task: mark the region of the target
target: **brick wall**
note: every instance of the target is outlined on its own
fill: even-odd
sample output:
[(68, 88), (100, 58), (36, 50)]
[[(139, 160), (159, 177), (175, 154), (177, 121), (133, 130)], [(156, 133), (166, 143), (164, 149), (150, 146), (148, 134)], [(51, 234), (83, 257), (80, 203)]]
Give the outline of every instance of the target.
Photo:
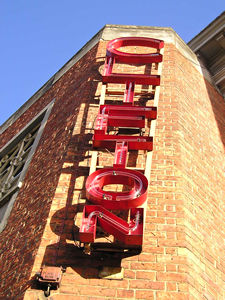
[[(55, 97), (56, 101), (35, 154), (5, 230), (1, 233), (2, 297), (12, 299), (42, 299), (43, 291), (38, 290), (33, 277), (42, 264), (67, 267), (59, 290), (51, 292), (51, 299), (219, 299), (223, 299), (224, 294), (224, 259), (223, 229), (224, 225), (223, 207), (224, 157), (223, 153), (225, 102), (212, 86), (206, 82), (190, 61), (183, 56), (172, 44), (167, 44), (165, 48), (156, 134), (154, 141), (153, 159), (143, 248), (140, 254), (103, 253), (85, 254), (76, 241), (77, 228), (74, 223), (85, 202), (84, 185), (89, 171), (91, 148), (90, 142), (101, 88), (100, 72), (104, 61), (106, 42), (102, 41), (73, 67), (10, 128), (3, 133), (2, 143), (6, 142)], [(98, 279), (99, 270), (104, 266), (124, 267), (124, 280)], [(127, 164), (142, 167), (145, 154), (140, 151), (136, 157), (131, 153)], [(97, 159), (100, 165), (112, 165), (113, 156), (104, 150)], [(143, 67), (134, 71), (143, 71)], [(151, 105), (151, 99), (146, 104)]]
[[(72, 131), (76, 122), (81, 117), (78, 115), (80, 104), (91, 100), (96, 88), (97, 82), (100, 78), (97, 71), (100, 64), (96, 60), (96, 52), (97, 48), (95, 47), (73, 67), (42, 97), (34, 104), (9, 128), (2, 134), (1, 141), (2, 145), (7, 142), (18, 132), (55, 97), (56, 101), (44, 130), (43, 134), (35, 154), (27, 172), (23, 186), (20, 191), (10, 216), (5, 230), (0, 234), (1, 252), (1, 294), (3, 298), (16, 299), (16, 296), (24, 294), (25, 289), (33, 282), (29, 280), (33, 265), (44, 231), (49, 212), (61, 172), (67, 146), (71, 139)], [(82, 137), (79, 137), (80, 141), (79, 143), (83, 143)]]
[(224, 257), (225, 252), (224, 243), (224, 224), (225, 226), (224, 207), (225, 194), (224, 181), (225, 162), (224, 155), (225, 121), (225, 106), (224, 99), (218, 94), (214, 88), (201, 77), (184, 57), (178, 55), (176, 61), (176, 71), (177, 77), (175, 91), (175, 96), (179, 104), (179, 131), (181, 156), (182, 186), (182, 193), (184, 197), (185, 220), (184, 221), (186, 243), (185, 248), (178, 249), (180, 255), (186, 255), (188, 259), (189, 268), (188, 273), (189, 293), (197, 299), (205, 298), (208, 299), (224, 299)]

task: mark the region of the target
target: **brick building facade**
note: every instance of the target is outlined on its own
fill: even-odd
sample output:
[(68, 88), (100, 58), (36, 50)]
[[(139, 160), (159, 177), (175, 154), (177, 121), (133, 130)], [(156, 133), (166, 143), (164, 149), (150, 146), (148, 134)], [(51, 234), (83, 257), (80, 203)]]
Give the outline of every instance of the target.
[[(1, 268), (1, 299), (45, 299), (42, 287), (37, 284), (36, 275), (42, 265), (65, 267), (60, 287), (51, 291), (49, 299), (206, 299), (225, 299), (224, 278), (225, 257), (224, 242), (224, 205), (225, 193), (224, 184), (225, 102), (218, 88), (214, 84), (205, 66), (201, 65), (195, 54), (171, 28), (107, 25), (98, 33), (56, 74), (7, 121), (1, 127), (1, 158), (10, 153), (14, 158), (12, 149), (23, 139), (22, 149), (27, 142), (26, 135), (35, 136), (27, 148), (27, 157), (23, 165), (13, 170), (18, 179), (13, 190), (8, 186), (4, 187), (4, 204), (1, 209), (1, 246), (0, 250)], [(79, 216), (85, 202), (85, 182), (88, 175), (93, 151), (91, 143), (95, 119), (98, 112), (102, 83), (101, 75), (105, 59), (107, 41), (124, 36), (135, 36), (161, 39), (165, 42), (156, 127), (154, 138), (143, 245), (141, 251), (111, 251), (100, 250), (86, 253), (78, 239)], [(145, 150), (129, 154), (128, 167), (142, 168), (145, 161)], [(113, 165), (113, 153), (103, 150), (98, 153), (98, 167)], [(138, 100), (145, 105), (153, 105), (152, 98), (142, 93)], [(149, 72), (148, 68), (131, 65), (129, 71), (138, 73)], [(149, 50), (144, 48), (132, 47), (129, 51), (140, 52)], [(118, 70), (124, 71), (125, 65), (117, 65)], [(116, 96), (108, 96), (108, 101), (117, 100)], [(110, 237), (102, 237), (108, 241)], [(151, 66), (154, 73), (155, 66)], [(109, 277), (105, 277), (103, 270)]]

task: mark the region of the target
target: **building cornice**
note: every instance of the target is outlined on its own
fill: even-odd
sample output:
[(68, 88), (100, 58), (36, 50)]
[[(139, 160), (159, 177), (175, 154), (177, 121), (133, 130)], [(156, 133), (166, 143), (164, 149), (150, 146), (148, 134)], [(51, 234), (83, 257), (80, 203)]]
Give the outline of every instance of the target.
[(188, 43), (189, 47), (195, 52), (197, 51), (211, 39), (219, 33), (219, 32), (224, 30), (225, 28), (225, 11), (221, 14), (205, 28), (197, 35), (190, 41)]
[(195, 37), (188, 43), (190, 47), (198, 56), (210, 73), (213, 81), (213, 84), (217, 87), (221, 94), (225, 97), (225, 79), (224, 75), (225, 65), (225, 11), (220, 15)]

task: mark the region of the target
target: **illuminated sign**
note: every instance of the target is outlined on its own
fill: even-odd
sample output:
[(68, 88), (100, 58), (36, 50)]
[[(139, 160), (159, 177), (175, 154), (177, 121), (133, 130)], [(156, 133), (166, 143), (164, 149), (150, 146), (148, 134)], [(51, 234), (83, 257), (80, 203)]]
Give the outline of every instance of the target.
[[(148, 180), (141, 172), (126, 168), (127, 153), (131, 150), (152, 150), (153, 144), (153, 140), (151, 136), (117, 135), (108, 134), (108, 127), (129, 128), (135, 128), (144, 129), (146, 119), (151, 120), (156, 118), (157, 114), (156, 107), (134, 105), (134, 97), (135, 85), (145, 85), (160, 86), (160, 75), (135, 74), (113, 73), (113, 66), (115, 63), (132, 64), (146, 64), (162, 62), (162, 56), (158, 51), (165, 46), (163, 41), (155, 39), (135, 37), (128, 37), (111, 40), (108, 44), (104, 72), (102, 78), (103, 84), (125, 84), (124, 100), (122, 105), (101, 105), (96, 119), (93, 140), (93, 147), (96, 149), (107, 149), (115, 151), (114, 165), (110, 168), (105, 168), (95, 171), (87, 178), (86, 185), (86, 198), (95, 205), (86, 205), (83, 211), (83, 216), (80, 231), (80, 241), (84, 243), (90, 243), (95, 241), (97, 223), (104, 231), (111, 234), (126, 245), (142, 245), (143, 235), (143, 222), (144, 208), (140, 207), (147, 199)], [(157, 49), (156, 53), (141, 54), (127, 53), (119, 51), (118, 48), (126, 46), (143, 46)], [(119, 185), (125, 185), (129, 187), (127, 191), (118, 192), (112, 191), (105, 191), (103, 187), (110, 184)], [(129, 210), (129, 221), (128, 223), (108, 210)]]

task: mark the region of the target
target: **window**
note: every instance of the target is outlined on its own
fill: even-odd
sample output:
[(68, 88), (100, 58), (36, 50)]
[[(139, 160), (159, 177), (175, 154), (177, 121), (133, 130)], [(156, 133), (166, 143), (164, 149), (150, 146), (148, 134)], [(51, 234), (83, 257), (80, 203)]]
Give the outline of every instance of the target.
[(21, 188), (27, 169), (38, 144), (40, 138), (54, 102), (54, 100), (41, 112), (20, 132), (0, 150), (0, 232), (4, 229), (16, 198), (19, 190)]

